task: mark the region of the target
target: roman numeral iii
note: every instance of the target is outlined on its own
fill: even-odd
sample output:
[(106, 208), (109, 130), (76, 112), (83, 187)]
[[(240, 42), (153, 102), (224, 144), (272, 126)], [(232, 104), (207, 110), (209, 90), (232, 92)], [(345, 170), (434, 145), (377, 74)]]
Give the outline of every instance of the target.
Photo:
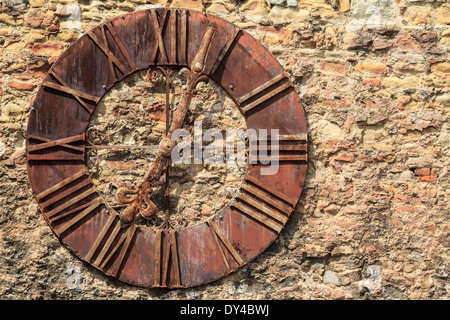
[[(85, 145), (84, 147), (85, 137), (84, 133), (79, 135), (71, 136), (70, 137), (53, 140), (32, 135), (27, 136), (30, 143), (28, 147), (28, 161), (85, 161)], [(30, 141), (34, 141), (33, 145)]]

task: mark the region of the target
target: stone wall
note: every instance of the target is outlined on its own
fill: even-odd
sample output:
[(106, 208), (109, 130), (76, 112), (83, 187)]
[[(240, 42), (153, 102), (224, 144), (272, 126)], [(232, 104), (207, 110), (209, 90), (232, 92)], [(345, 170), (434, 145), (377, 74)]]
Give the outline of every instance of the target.
[(172, 0), (171, 6), (207, 11), (236, 24), (267, 46), (287, 70), (304, 104), (309, 126), (310, 158), (306, 186), (296, 211), (277, 241), (257, 259), (229, 277), (211, 284), (195, 288), (171, 291), (135, 288), (110, 279), (79, 260), (59, 243), (42, 217), (29, 188), (25, 162), (25, 134), (31, 101), (50, 66), (72, 42), (99, 23), (123, 13), (164, 5), (166, 0), (97, 1), (83, 0), (2, 0), (0, 17), (0, 299), (7, 299), (281, 299), (448, 299), (450, 182), (450, 128), (448, 121), (450, 106), (450, 3), (444, 0)]

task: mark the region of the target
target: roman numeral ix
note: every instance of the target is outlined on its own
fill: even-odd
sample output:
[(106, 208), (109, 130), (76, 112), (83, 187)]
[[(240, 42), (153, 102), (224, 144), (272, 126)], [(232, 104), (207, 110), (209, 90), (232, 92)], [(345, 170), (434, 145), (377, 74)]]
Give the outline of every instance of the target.
[(85, 161), (85, 147), (84, 145), (85, 137), (84, 133), (79, 135), (71, 136), (70, 137), (53, 140), (32, 135), (28, 136), (29, 141), (33, 140), (39, 143), (28, 145), (28, 160), (35, 161)]

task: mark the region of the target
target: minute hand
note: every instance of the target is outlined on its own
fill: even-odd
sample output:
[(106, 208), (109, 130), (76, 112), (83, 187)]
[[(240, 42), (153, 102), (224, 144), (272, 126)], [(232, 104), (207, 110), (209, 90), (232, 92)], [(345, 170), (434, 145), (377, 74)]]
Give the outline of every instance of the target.
[(208, 77), (203, 74), (205, 67), (206, 59), (208, 55), (210, 47), (217, 28), (217, 23), (210, 23), (204, 36), (198, 52), (194, 58), (191, 65), (191, 70), (184, 68), (180, 70), (180, 75), (187, 77), (187, 81), (180, 104), (171, 124), (169, 131), (170, 134), (175, 130), (181, 128), (188, 110), (197, 84), (201, 82), (208, 82)]
[(150, 199), (152, 192), (152, 188), (160, 184), (159, 180), (165, 170), (168, 166), (171, 153), (176, 144), (172, 139), (172, 135), (174, 131), (182, 127), (196, 87), (199, 82), (208, 82), (208, 77), (203, 74), (208, 53), (217, 28), (216, 23), (210, 23), (204, 36), (198, 52), (194, 58), (191, 65), (191, 70), (184, 68), (180, 70), (180, 75), (187, 78), (186, 88), (183, 91), (182, 97), (166, 136), (162, 140), (159, 146), (159, 151), (154, 161), (145, 176), (143, 181), (136, 190), (125, 188), (119, 188), (117, 192), (116, 197), (119, 203), (128, 204), (127, 208), (121, 213), (120, 218), (125, 225), (134, 222), (138, 210), (144, 218), (148, 219), (154, 216), (157, 212), (157, 207)]

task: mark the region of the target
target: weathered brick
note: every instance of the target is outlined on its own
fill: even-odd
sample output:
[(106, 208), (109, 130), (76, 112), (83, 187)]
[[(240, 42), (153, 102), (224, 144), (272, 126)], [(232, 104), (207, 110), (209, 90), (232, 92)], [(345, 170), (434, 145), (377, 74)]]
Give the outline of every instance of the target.
[(421, 78), (416, 76), (407, 76), (402, 78), (396, 77), (386, 77), (382, 79), (382, 83), (386, 88), (390, 89), (394, 89), (403, 88), (403, 89), (417, 87), (421, 85)]
[(37, 7), (41, 7), (45, 5), (45, 1), (43, 0), (29, 0), (29, 3), (30, 7), (34, 8)]
[(414, 51), (420, 53), (421, 51), (421, 47), (420, 43), (409, 34), (401, 34), (397, 36), (396, 46), (400, 49), (403, 50), (407, 50)]
[(363, 81), (363, 85), (367, 85), (371, 86), (375, 88), (379, 88), (381, 85), (381, 80), (377, 78), (364, 78)]
[(1, 12), (3, 13), (0, 13), (0, 22), (2, 22), (6, 24), (14, 26), (18, 26), (24, 23), (23, 15), (15, 16), (12, 15), (5, 12), (6, 13)]
[[(263, 0), (251, 0), (241, 5), (240, 10), (246, 15), (254, 17), (261, 17), (268, 14), (269, 13), (269, 9), (267, 6), (266, 2)], [(199, 1), (191, 1), (197, 3), (202, 3)]]
[(339, 11), (342, 12), (346, 12), (350, 10), (350, 0), (340, 0), (339, 3)]
[(372, 62), (364, 61), (362, 62), (358, 62), (354, 69), (356, 72), (367, 73), (379, 74), (384, 73), (387, 71), (387, 65), (381, 62)]
[(341, 153), (335, 158), (334, 159), (338, 161), (349, 162), (353, 162), (355, 161), (355, 157), (354, 154), (350, 153)]
[(131, 170), (136, 169), (137, 165), (135, 162), (131, 161), (123, 162), (125, 161), (106, 161), (106, 164), (109, 169), (114, 170)]
[(36, 9), (28, 12), (26, 16), (25, 14), (25, 22), (30, 26), (34, 28), (40, 27), (45, 17), (45, 13), (40, 9)]
[(348, 32), (343, 38), (342, 44), (343, 48), (349, 50), (360, 49), (364, 48), (365, 50), (370, 45), (373, 40), (373, 34), (366, 32), (360, 32), (356, 33), (352, 32)]
[(432, 72), (447, 73), (447, 74), (450, 73), (450, 62), (440, 62), (431, 65), (431, 70)]
[(413, 24), (428, 24), (432, 21), (433, 17), (435, 14), (434, 8), (425, 6), (410, 6), (412, 7), (407, 7), (407, 8), (403, 16), (407, 21)]
[(437, 8), (437, 22), (441, 24), (450, 24), (450, 7), (448, 4), (444, 4)]
[(436, 175), (429, 175), (427, 176), (420, 176), (419, 179), (420, 181), (425, 182), (436, 182), (438, 178), (438, 176)]
[(429, 168), (423, 168), (419, 169), (415, 169), (414, 172), (416, 175), (421, 176), (426, 176), (430, 175), (431, 171), (431, 169)]
[(290, 38), (292, 34), (292, 30), (287, 28), (276, 28), (272, 26), (262, 26), (257, 28), (257, 30), (258, 34), (262, 36), (264, 41), (267, 43), (272, 44), (289, 44)]
[(35, 43), (30, 46), (30, 52), (35, 55), (46, 56), (51, 56), (55, 57), (60, 55), (63, 51), (64, 47), (61, 43), (57, 43), (55, 42), (53, 43), (49, 42), (47, 43)]
[(320, 61), (315, 67), (316, 70), (324, 73), (328, 73), (341, 75), (345, 75), (348, 73), (349, 65), (347, 62), (340, 61), (334, 60), (327, 60), (325, 61)]
[(372, 49), (373, 51), (384, 50), (389, 49), (393, 47), (393, 42), (392, 40), (382, 39), (375, 39), (373, 40)]
[(126, 3), (121, 2), (117, 3), (117, 6), (119, 10), (128, 11), (134, 11), (135, 8), (133, 4), (131, 3)]
[(450, 28), (445, 30), (441, 32), (441, 38), (440, 43), (446, 45), (450, 44)]
[(401, 73), (421, 73), (426, 71), (426, 67), (424, 64), (418, 63), (412, 63), (401, 61), (397, 61), (394, 66), (394, 70)]
[(26, 82), (10, 81), (9, 84), (10, 87), (17, 90), (23, 90), (30, 91), (34, 90), (37, 86), (36, 84), (32, 83)]

